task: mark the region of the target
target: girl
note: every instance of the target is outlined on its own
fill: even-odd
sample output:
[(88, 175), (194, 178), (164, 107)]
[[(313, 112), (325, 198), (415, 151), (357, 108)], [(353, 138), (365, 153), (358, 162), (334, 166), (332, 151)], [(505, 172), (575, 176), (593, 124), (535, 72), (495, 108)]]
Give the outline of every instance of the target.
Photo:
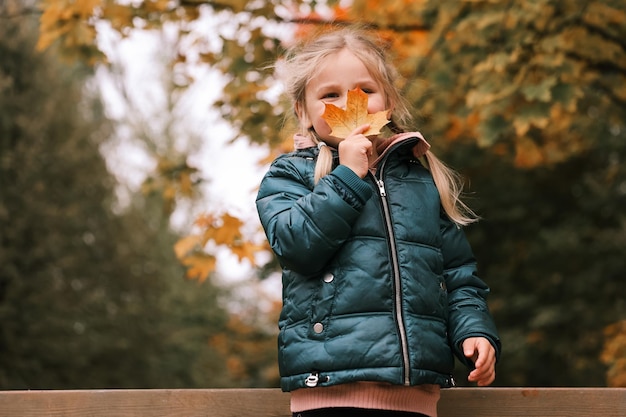
[[(282, 390), (291, 392), (291, 410), (294, 416), (435, 416), (440, 387), (452, 387), (453, 354), (472, 369), (468, 379), (482, 387), (493, 382), (501, 345), (486, 302), (489, 287), (477, 277), (475, 259), (460, 227), (477, 219), (459, 199), (461, 188), (456, 175), (435, 158), (421, 134), (407, 129), (411, 113), (395, 86), (397, 76), (381, 46), (363, 30), (347, 28), (326, 33), (289, 51), (285, 60), (286, 86), (302, 131), (295, 135), (295, 151), (277, 158), (262, 181), (256, 203), (262, 226), (283, 270), (283, 307), (279, 321), (279, 363)], [(366, 136), (369, 125), (359, 126), (344, 140), (330, 135), (331, 129), (322, 117), (326, 102), (345, 107), (347, 92), (358, 87), (368, 94), (368, 113), (390, 110), (390, 135)]]

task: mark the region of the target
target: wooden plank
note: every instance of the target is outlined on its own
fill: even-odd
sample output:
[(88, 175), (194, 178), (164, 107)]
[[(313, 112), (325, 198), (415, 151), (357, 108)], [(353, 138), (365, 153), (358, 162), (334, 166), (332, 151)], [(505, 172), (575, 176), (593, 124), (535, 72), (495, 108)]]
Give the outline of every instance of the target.
[(289, 394), (283, 393), (275, 389), (216, 389), (180, 390), (157, 389), (153, 390), (95, 390), (49, 391), (10, 391), (0, 392), (0, 417), (7, 417), (175, 417), (236, 417), (253, 416), (286, 417), (291, 415), (289, 411)]
[[(210, 389), (178, 390), (156, 389), (152, 390), (81, 390), (59, 391), (0, 391), (0, 417), (200, 417), (289, 417), (289, 395), (277, 389)], [(593, 416), (612, 417), (626, 417), (626, 388), (457, 388), (443, 390), (439, 408), (439, 417), (587, 417)]]
[(626, 417), (626, 388), (458, 388), (443, 390), (439, 406), (439, 417), (459, 417), (463, 416), (482, 417), (590, 417), (594, 416), (615, 417)]

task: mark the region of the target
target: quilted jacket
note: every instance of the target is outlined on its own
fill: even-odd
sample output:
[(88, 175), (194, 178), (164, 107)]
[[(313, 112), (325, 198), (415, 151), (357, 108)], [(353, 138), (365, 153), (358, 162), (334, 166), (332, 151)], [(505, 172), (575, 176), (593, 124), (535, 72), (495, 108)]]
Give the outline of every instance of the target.
[(299, 150), (276, 158), (262, 181), (256, 201), (259, 216), (269, 242), (283, 269), (283, 306), (279, 321), (279, 364), (283, 391), (358, 381), (380, 381), (403, 385), (436, 384), (446, 387), (452, 386), (453, 354), (468, 366), (473, 366), (463, 355), (459, 346), (466, 337), (481, 336), (488, 338), (500, 355), (500, 344), (495, 326), (486, 303), (489, 288), (477, 275), (475, 259), (463, 231), (450, 221), (442, 210), (438, 193), (430, 173), (413, 155), (412, 150), (422, 136), (416, 135), (386, 149), (375, 171), (362, 179), (341, 164), (314, 186), (314, 166), (319, 150), (315, 147)]

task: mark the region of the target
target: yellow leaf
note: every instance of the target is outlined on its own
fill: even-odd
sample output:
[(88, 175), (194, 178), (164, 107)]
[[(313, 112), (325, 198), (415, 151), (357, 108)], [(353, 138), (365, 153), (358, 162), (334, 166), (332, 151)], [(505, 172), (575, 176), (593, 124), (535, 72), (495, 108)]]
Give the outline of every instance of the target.
[(204, 223), (205, 230), (204, 235), (205, 240), (213, 239), (217, 245), (223, 244), (228, 245), (232, 245), (241, 239), (240, 227), (244, 224), (241, 220), (228, 214), (224, 214), (219, 221), (215, 221), (210, 223)]
[(150, 1), (145, 1), (143, 5), (146, 11), (150, 13), (153, 12), (163, 12), (167, 11), (170, 6), (170, 4), (169, 0), (148, 0)]
[(196, 279), (201, 282), (204, 282), (215, 269), (216, 263), (216, 259), (214, 256), (207, 254), (197, 254), (185, 257), (182, 261), (183, 265), (187, 267), (186, 277), (190, 279)]
[(174, 248), (175, 253), (177, 258), (180, 260), (184, 259), (187, 254), (188, 254), (198, 247), (201, 243), (201, 236), (195, 235), (190, 235), (192, 236), (187, 236), (180, 239), (175, 243)]
[(251, 264), (255, 265), (254, 254), (265, 248), (261, 247), (263, 246), (256, 245), (248, 241), (244, 241), (230, 247), (231, 252), (237, 256), (240, 262), (241, 260), (248, 259)]
[(52, 30), (42, 31), (36, 45), (36, 49), (38, 52), (42, 52), (55, 42), (60, 36), (67, 32), (66, 28), (63, 30)]
[(101, 4), (101, 0), (76, 0), (74, 4), (74, 8), (75, 12), (79, 14), (82, 19), (87, 19), (92, 15), (95, 8)]
[(607, 367), (607, 385), (611, 387), (626, 387), (626, 320), (621, 320), (604, 328), (604, 332), (605, 340), (600, 359)]
[(381, 129), (389, 122), (388, 116), (390, 111), (382, 111), (372, 114), (367, 114), (367, 103), (368, 99), (367, 94), (357, 87), (356, 89), (348, 91), (346, 109), (344, 110), (332, 104), (325, 104), (325, 110), (322, 116), (331, 128), (331, 135), (338, 138), (345, 138), (355, 129), (365, 124), (370, 124), (370, 128), (363, 134), (367, 136), (379, 134)]
[(123, 28), (132, 27), (133, 12), (130, 6), (125, 6), (114, 3), (107, 3), (102, 12), (103, 18), (110, 20), (113, 27), (119, 31), (121, 31)]
[(80, 21), (72, 26), (65, 39), (65, 45), (71, 48), (77, 48), (88, 47), (92, 45), (95, 41), (96, 33), (94, 28), (84, 21)]
[(525, 136), (516, 138), (515, 149), (515, 165), (518, 167), (528, 169), (536, 167), (544, 162), (544, 158), (539, 147), (535, 143), (532, 139)]

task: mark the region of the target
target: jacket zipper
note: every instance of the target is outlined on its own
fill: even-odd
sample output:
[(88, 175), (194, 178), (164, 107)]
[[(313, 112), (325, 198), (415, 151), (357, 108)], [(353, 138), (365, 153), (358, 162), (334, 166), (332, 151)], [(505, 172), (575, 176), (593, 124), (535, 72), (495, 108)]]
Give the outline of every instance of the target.
[(378, 178), (373, 177), (378, 187), (382, 205), (385, 223), (389, 239), (393, 274), (395, 292), (394, 295), (394, 302), (396, 311), (395, 316), (400, 336), (402, 355), (403, 359), (404, 385), (410, 385), (410, 367), (408, 349), (408, 344), (406, 330), (402, 309), (401, 284), (399, 263), (396, 246), (395, 236), (392, 225), (390, 212), (385, 185), (383, 179), (383, 173), (386, 160), (384, 160), (381, 165), (378, 171)]

